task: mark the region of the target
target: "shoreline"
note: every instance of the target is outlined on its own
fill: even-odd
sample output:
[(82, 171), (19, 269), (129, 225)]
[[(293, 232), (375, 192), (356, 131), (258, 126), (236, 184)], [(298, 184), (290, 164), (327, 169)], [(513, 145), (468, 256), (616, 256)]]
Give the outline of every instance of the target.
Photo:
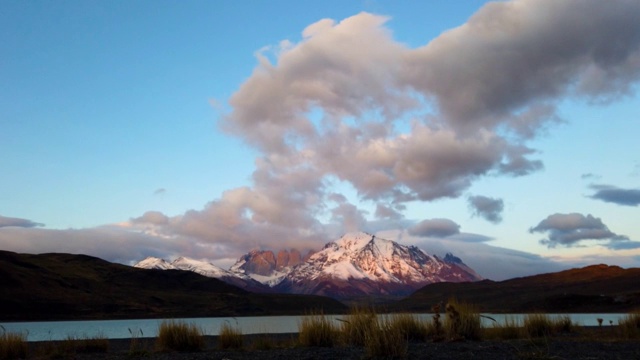
[[(616, 337), (618, 326), (580, 326), (575, 333), (557, 335), (549, 338), (535, 338), (511, 340), (488, 339), (475, 341), (409, 342), (406, 358), (455, 359), (484, 359), (488, 360), (536, 358), (589, 359), (610, 359), (637, 358), (640, 354), (640, 347), (637, 340), (623, 340)], [(142, 337), (134, 339), (109, 339), (107, 352), (74, 352), (61, 358), (69, 358), (91, 360), (164, 359), (193, 360), (216, 358), (246, 360), (244, 359), (360, 359), (367, 358), (366, 350), (360, 346), (341, 345), (333, 347), (304, 347), (297, 345), (298, 333), (288, 333), (284, 334), (255, 334), (243, 335), (243, 348), (236, 350), (218, 350), (218, 336), (204, 335), (205, 345), (204, 350), (193, 352), (168, 352), (156, 350), (156, 337)], [(46, 348), (64, 343), (64, 341), (38, 341), (28, 342), (30, 359), (47, 359), (54, 357), (45, 352)], [(132, 341), (137, 341), (137, 351), (131, 351)], [(264, 347), (268, 342), (269, 348)]]

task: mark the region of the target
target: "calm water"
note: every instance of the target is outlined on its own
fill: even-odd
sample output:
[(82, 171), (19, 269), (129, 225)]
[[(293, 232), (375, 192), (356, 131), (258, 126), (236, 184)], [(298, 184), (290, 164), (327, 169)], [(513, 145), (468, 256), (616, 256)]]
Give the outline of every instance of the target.
[[(164, 319), (141, 319), (137, 320), (68, 321), (36, 322), (0, 323), (7, 332), (16, 332), (26, 334), (29, 341), (63, 340), (71, 336), (83, 338), (95, 336), (101, 336), (113, 339), (130, 338), (132, 333), (136, 334), (141, 337), (153, 337), (157, 335), (157, 328)], [(244, 334), (265, 333), (294, 333), (298, 331), (298, 325), (303, 316), (266, 316), (261, 317), (194, 318), (180, 319), (194, 324), (204, 330), (206, 335), (217, 335), (221, 325), (225, 323), (239, 327)], [(565, 314), (570, 316), (574, 323), (587, 326), (598, 326), (597, 319), (602, 317), (604, 325), (609, 325), (610, 320), (615, 324), (627, 314)], [(522, 319), (524, 314), (482, 314), (493, 318), (498, 322), (503, 322), (506, 317)], [(330, 316), (337, 324), (339, 319), (343, 319), (345, 315)], [(493, 321), (483, 317), (484, 326), (491, 326)], [(432, 314), (415, 314), (424, 319), (430, 319)]]

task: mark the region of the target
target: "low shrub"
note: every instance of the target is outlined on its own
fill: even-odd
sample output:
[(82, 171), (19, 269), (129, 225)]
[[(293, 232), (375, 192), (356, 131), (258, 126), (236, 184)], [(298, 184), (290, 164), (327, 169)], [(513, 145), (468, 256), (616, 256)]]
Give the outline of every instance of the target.
[(204, 349), (204, 339), (202, 330), (192, 323), (189, 324), (183, 321), (171, 321), (164, 321), (160, 324), (158, 332), (157, 343), (160, 350), (165, 351), (198, 351)]
[(332, 347), (338, 344), (340, 332), (338, 328), (328, 317), (321, 313), (305, 316), (298, 325), (299, 333), (299, 341), (300, 345), (305, 346)]
[(242, 333), (238, 327), (233, 327), (228, 323), (226, 322), (221, 325), (218, 337), (218, 347), (221, 349), (239, 349), (243, 347), (243, 337)]
[(0, 335), (0, 359), (24, 359), (27, 357), (28, 349), (27, 341), (25, 335), (17, 333), (3, 331)]

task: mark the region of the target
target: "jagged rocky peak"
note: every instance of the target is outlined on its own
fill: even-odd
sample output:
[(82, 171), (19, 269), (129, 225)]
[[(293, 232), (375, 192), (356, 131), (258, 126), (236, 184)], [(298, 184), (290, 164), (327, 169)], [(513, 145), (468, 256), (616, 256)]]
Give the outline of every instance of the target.
[(460, 258), (455, 256), (451, 253), (446, 253), (446, 254), (443, 260), (448, 263), (460, 264), (464, 264), (462, 260)]
[(273, 251), (267, 250), (253, 250), (246, 254), (240, 257), (236, 264), (232, 266), (231, 271), (239, 271), (248, 274), (252, 274), (266, 276), (270, 276), (274, 274), (274, 272), (282, 272), (304, 261), (301, 254), (298, 250), (294, 249), (286, 250), (280, 250), (276, 256)]
[(289, 250), (279, 250), (276, 261), (276, 270), (281, 271), (285, 268), (295, 266), (303, 261), (301, 253), (295, 249)]

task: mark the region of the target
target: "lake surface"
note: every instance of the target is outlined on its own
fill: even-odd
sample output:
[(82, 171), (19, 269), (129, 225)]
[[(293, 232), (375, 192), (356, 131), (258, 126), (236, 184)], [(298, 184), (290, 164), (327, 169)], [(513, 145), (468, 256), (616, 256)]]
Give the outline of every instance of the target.
[[(63, 340), (72, 337), (84, 338), (98, 336), (114, 339), (132, 338), (132, 333), (139, 337), (156, 337), (159, 325), (164, 319), (139, 319), (137, 320), (110, 320), (23, 322), (0, 323), (6, 332), (14, 332), (26, 334), (28, 341), (38, 341)], [(237, 327), (245, 334), (266, 333), (293, 333), (298, 332), (298, 325), (304, 316), (264, 316), (261, 317), (192, 318), (176, 319), (192, 323), (201, 328), (206, 335), (217, 335), (222, 324), (228, 323), (232, 326)], [(571, 317), (573, 322), (585, 326), (598, 326), (597, 318), (603, 318), (603, 325), (608, 325), (611, 320), (615, 326), (626, 314), (549, 314), (550, 317), (567, 315)], [(502, 323), (507, 317), (520, 320), (526, 315), (522, 314), (482, 314)], [(328, 315), (334, 322), (339, 323), (338, 319), (344, 319), (347, 315)], [(492, 326), (493, 321), (483, 316), (482, 321), (485, 326)], [(432, 314), (414, 314), (423, 319), (430, 321)]]

